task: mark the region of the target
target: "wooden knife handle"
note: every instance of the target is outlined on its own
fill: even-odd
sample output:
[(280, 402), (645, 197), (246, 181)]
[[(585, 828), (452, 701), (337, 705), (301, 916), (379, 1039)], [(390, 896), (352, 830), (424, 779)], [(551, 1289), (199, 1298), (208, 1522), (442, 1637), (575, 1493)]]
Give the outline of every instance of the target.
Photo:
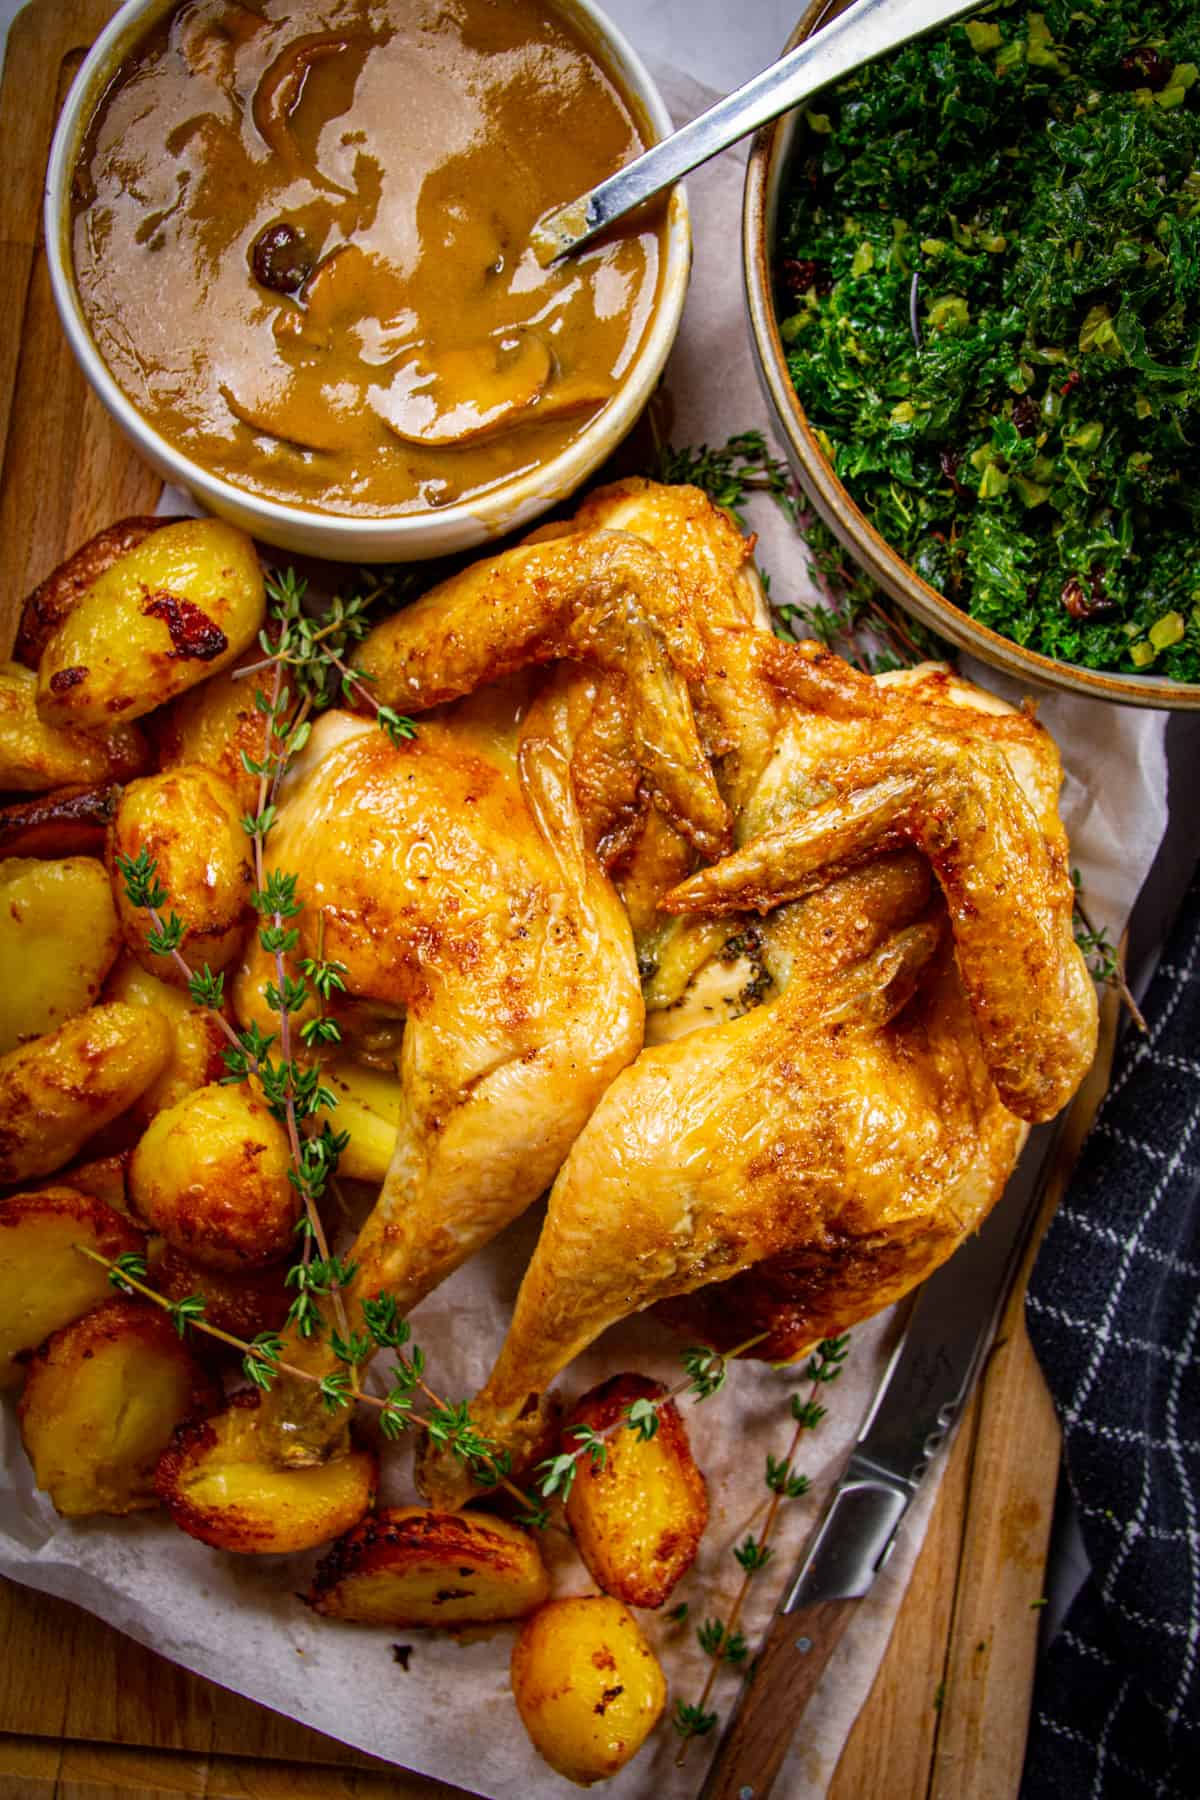
[(854, 1599), (837, 1599), (776, 1616), (740, 1697), (700, 1796), (700, 1800), (767, 1800), (799, 1721), (858, 1602)]

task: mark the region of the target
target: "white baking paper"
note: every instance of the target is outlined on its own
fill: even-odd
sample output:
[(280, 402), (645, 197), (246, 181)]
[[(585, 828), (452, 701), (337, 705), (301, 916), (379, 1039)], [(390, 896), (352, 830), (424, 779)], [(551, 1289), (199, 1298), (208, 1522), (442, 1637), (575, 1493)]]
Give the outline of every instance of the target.
[[(0, 1412), (0, 1574), (75, 1602), (183, 1666), (366, 1751), (498, 1800), (538, 1800), (575, 1791), (536, 1757), (516, 1716), (507, 1683), (512, 1629), (450, 1637), (321, 1623), (298, 1602), (316, 1558), (240, 1559), (203, 1548), (157, 1515), (66, 1524), (34, 1488), (8, 1399)], [(1164, 716), (1055, 696), (1039, 706), (1063, 751), (1068, 774), (1064, 810), (1094, 915), (1118, 932), (1153, 859), (1165, 822)], [(787, 1399), (801, 1384), (796, 1376), (753, 1364), (736, 1367), (720, 1396), (686, 1412), (695, 1452), (708, 1478), (713, 1517), (697, 1563), (672, 1598), (689, 1600), (692, 1617), (684, 1628), (643, 1613), (642, 1622), (666, 1666), (673, 1700), (698, 1700), (708, 1663), (696, 1647), (693, 1623), (726, 1612), (741, 1578), (731, 1548), (760, 1523), (768, 1496), (763, 1480), (766, 1452), (782, 1455), (790, 1438)], [(690, 180), (697, 260), (684, 325), (669, 371), (676, 443), (720, 443), (733, 432), (768, 424), (743, 320), (739, 236), (743, 157), (731, 155)], [(871, 1685), (922, 1538), (940, 1471), (938, 1464), (906, 1521), (897, 1551), (862, 1605), (806, 1715), (776, 1791), (790, 1800), (817, 1800), (829, 1783), (850, 1727)], [(537, 1208), (418, 1309), (412, 1320), (437, 1385), (450, 1397), (470, 1394), (481, 1383), (498, 1345), (541, 1218)], [(886, 1315), (855, 1332), (847, 1372), (829, 1392), (830, 1415), (805, 1446), (798, 1465), (813, 1480), (810, 1495), (785, 1505), (773, 1561), (754, 1583), (745, 1626), (752, 1639), (766, 1622), (783, 1582), (848, 1451), (899, 1326)], [(568, 1371), (562, 1385), (573, 1396), (615, 1371), (633, 1369), (677, 1380), (679, 1343), (649, 1318), (616, 1329)], [(700, 1743), (676, 1770), (677, 1741), (667, 1724), (608, 1790), (615, 1796), (679, 1800), (698, 1791), (708, 1752)], [(801, 541), (767, 503), (756, 503), (753, 520), (777, 598), (811, 592)], [(656, 72), (677, 118), (691, 117), (710, 97), (689, 78)], [(551, 1536), (556, 1591), (588, 1590), (588, 1580), (564, 1540)], [(403, 1450), (388, 1471), (387, 1498), (411, 1498)], [(735, 1695), (737, 1677), (725, 1672), (713, 1702), (724, 1715)], [(1019, 699), (1013, 686), (985, 669), (973, 671), (984, 684)], [(407, 1673), (391, 1656), (397, 1637), (414, 1645)]]

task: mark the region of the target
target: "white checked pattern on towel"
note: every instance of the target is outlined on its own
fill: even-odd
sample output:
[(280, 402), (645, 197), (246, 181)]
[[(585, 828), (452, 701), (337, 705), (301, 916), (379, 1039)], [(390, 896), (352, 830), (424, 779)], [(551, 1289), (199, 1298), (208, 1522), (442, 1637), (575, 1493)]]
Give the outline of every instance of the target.
[(1200, 1796), (1200, 888), (1194, 885), (1146, 1002), (1149, 1036), (1126, 1039), (1109, 1094), (1038, 1259), (1027, 1300), (1028, 1327), (1063, 1424), (1066, 1461), (1093, 1572), (1040, 1668), (1021, 1800), (1124, 1800), (1128, 1795)]

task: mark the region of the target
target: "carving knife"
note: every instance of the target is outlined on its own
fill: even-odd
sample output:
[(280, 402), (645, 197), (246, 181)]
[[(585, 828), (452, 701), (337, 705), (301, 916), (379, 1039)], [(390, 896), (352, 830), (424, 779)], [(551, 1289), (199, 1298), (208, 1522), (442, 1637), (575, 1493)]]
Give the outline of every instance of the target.
[(923, 1477), (965, 1404), (992, 1338), (1040, 1205), (1061, 1125), (1058, 1121), (1033, 1129), (1005, 1192), (980, 1229), (921, 1287), (907, 1325), (876, 1392), (849, 1460), (788, 1586), (738, 1700), (699, 1800), (766, 1800), (804, 1710), (853, 1612), (894, 1549), (898, 1530)]

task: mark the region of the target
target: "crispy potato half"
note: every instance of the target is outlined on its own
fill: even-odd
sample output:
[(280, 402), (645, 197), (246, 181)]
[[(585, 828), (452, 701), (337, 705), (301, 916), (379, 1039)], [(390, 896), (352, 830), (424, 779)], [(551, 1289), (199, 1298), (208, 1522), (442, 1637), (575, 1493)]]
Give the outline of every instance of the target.
[(450, 1627), (522, 1618), (544, 1602), (548, 1592), (548, 1577), (538, 1545), (529, 1533), (502, 1519), (468, 1512), (448, 1513), (417, 1507), (382, 1509), (368, 1516), (332, 1548), (317, 1568), (309, 1602), (323, 1616), (361, 1623), (412, 1626)]
[(126, 1254), (144, 1251), (145, 1235), (128, 1220), (103, 1202), (66, 1186), (0, 1199), (0, 1389), (19, 1384), (22, 1365), (15, 1359), (108, 1298), (112, 1292), (106, 1269), (79, 1253), (78, 1244), (111, 1261)]
[(34, 671), (16, 663), (0, 663), (0, 790), (39, 793), (74, 784), (91, 785), (113, 780), (124, 780), (141, 773), (149, 763), (146, 740), (136, 726), (129, 724), (94, 732), (57, 728), (43, 722), (36, 710), (37, 677)]
[(125, 788), (109, 831), (106, 854), (126, 946), (139, 963), (156, 978), (184, 987), (187, 979), (173, 959), (156, 956), (145, 942), (149, 921), (144, 910), (130, 905), (115, 858), (147, 852), (157, 865), (157, 878), (169, 895), (169, 907), (183, 922), (182, 952), (193, 967), (224, 968), (240, 950), (249, 920), (252, 879), (248, 841), (241, 825), (235, 794), (221, 778), (199, 765), (189, 765), (133, 782)]
[(103, 569), (59, 618), (42, 648), (38, 669), (37, 709), (46, 724), (94, 729), (141, 716), (231, 664), (257, 636), (265, 611), (263, 578), (250, 537), (220, 520), (184, 520), (156, 531)]
[(667, 1689), (663, 1670), (630, 1611), (617, 1600), (602, 1595), (550, 1601), (524, 1622), (510, 1660), (512, 1688), (519, 1714), (537, 1750), (550, 1766), (570, 1780), (584, 1786), (616, 1775), (636, 1754), (664, 1711)]
[(72, 785), (0, 808), (0, 857), (64, 857), (75, 855), (102, 855), (109, 826), (118, 805), (121, 790), (118, 785), (109, 783), (91, 787)]
[(53, 1172), (72, 1160), (95, 1133), (122, 1114), (161, 1073), (170, 1056), (170, 1031), (163, 1017), (148, 1008), (113, 1003), (96, 1006), (51, 1032), (0, 1056), (0, 1185), (10, 1185)]
[(93, 858), (81, 856), (57, 860), (10, 858), (0, 862), (0, 1054), (52, 1030), (93, 1004), (119, 950), (120, 938), (109, 882), (102, 863)]
[(225, 1411), (208, 1420), (182, 1425), (159, 1461), (155, 1488), (176, 1524), (188, 1534), (216, 1548), (241, 1553), (291, 1553), (313, 1548), (347, 1532), (361, 1519), (373, 1501), (377, 1474), (375, 1458), (363, 1449), (314, 1467), (282, 1469), (269, 1463), (259, 1441), (257, 1391), (235, 1395)]
[(129, 1170), (129, 1191), (136, 1214), (183, 1254), (200, 1264), (235, 1271), (264, 1266), (288, 1254), (301, 1202), (289, 1176), (289, 1148), (286, 1133), (267, 1108), (244, 1087), (212, 1083), (156, 1114), (135, 1148)]
[(30, 1360), (18, 1409), (22, 1439), (39, 1485), (61, 1515), (123, 1514), (160, 1505), (154, 1483), (158, 1460), (180, 1422), (220, 1405), (221, 1390), (193, 1358), (164, 1314), (145, 1304), (115, 1298), (52, 1335)]
[[(694, 1560), (708, 1520), (707, 1485), (692, 1456), (683, 1421), (674, 1403), (659, 1407), (659, 1428), (649, 1441), (621, 1426), (607, 1438), (604, 1467), (596, 1467), (589, 1456), (581, 1457), (565, 1511), (582, 1557), (598, 1586), (630, 1605), (659, 1608)], [(667, 1391), (663, 1384), (633, 1373), (615, 1376), (583, 1397), (571, 1412), (563, 1429), (563, 1449), (579, 1448), (572, 1429), (583, 1425), (599, 1433), (615, 1426), (635, 1399), (660, 1400)]]
[(74, 1163), (43, 1184), (43, 1189), (66, 1186), (107, 1204), (122, 1214), (129, 1215), (126, 1185), (128, 1164), (132, 1151), (128, 1150)]
[(24, 601), (14, 652), (17, 661), (35, 670), (46, 644), (55, 629), (66, 619), (98, 577), (120, 559), (136, 548), (153, 533), (178, 520), (150, 515), (133, 515), (102, 529), (49, 574)]
[(228, 1042), (210, 1010), (193, 1006), (187, 992), (146, 971), (132, 956), (123, 956), (108, 976), (104, 997), (135, 1006), (156, 1008), (170, 1028), (172, 1048), (165, 1069), (135, 1103), (139, 1116), (148, 1121), (158, 1112), (179, 1102), (196, 1089), (219, 1081), (226, 1071), (221, 1052)]

